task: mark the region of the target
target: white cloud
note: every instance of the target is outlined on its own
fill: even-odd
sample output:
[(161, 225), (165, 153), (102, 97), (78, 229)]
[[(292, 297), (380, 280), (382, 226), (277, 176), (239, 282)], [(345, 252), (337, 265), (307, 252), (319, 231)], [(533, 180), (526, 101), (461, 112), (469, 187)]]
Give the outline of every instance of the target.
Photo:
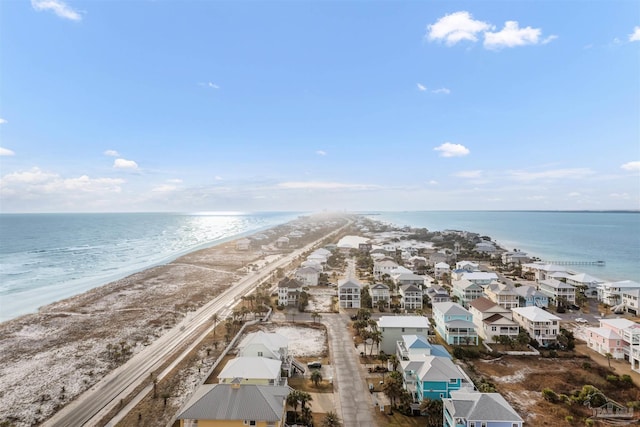
[(219, 85), (216, 84), (212, 82), (208, 82), (206, 83), (198, 83), (198, 85), (209, 88), (213, 89), (217, 89), (216, 90), (220, 88)]
[(103, 153), (104, 155), (112, 157), (118, 157), (121, 155), (115, 150), (105, 150)]
[(613, 193), (609, 194), (610, 197), (616, 199), (628, 200), (631, 198), (629, 194), (627, 193)]
[(68, 193), (75, 194), (79, 192), (99, 194), (105, 192), (119, 193), (121, 189), (120, 185), (126, 182), (122, 179), (104, 178), (91, 178), (86, 175), (73, 178), (64, 178), (57, 174), (43, 171), (35, 166), (32, 170), (11, 173), (4, 176), (0, 179), (0, 190), (3, 195), (17, 196), (24, 198), (28, 198), (40, 195), (56, 195)]
[(216, 176), (213, 178), (217, 181), (221, 181), (224, 179), (220, 176)]
[(539, 172), (531, 172), (519, 170), (508, 171), (508, 175), (512, 178), (519, 181), (553, 180), (562, 179), (583, 179), (594, 174), (594, 172), (587, 168), (569, 168), (567, 169), (558, 169)]
[(330, 182), (308, 181), (304, 182), (298, 181), (300, 182), (283, 182), (276, 185), (280, 188), (291, 189), (328, 190), (337, 189), (366, 190), (378, 188), (378, 186), (363, 184), (355, 184), (334, 182)]
[(482, 21), (474, 20), (469, 12), (465, 11), (460, 11), (445, 16), (441, 18), (435, 23), (427, 27), (428, 32), (427, 36), (430, 41), (444, 41), (447, 45), (451, 46), (463, 40), (468, 40), (474, 42), (478, 40), (476, 35), (481, 32), (489, 30), (493, 28), (490, 24)]
[(131, 160), (127, 160), (122, 158), (119, 158), (114, 161), (113, 167), (117, 169), (137, 169), (138, 165), (135, 161)]
[(183, 180), (181, 179), (168, 179), (167, 181), (168, 183), (179, 184), (183, 182)]
[(315, 153), (318, 155), (322, 156), (326, 156), (328, 154), (323, 150), (317, 150)]
[(547, 44), (554, 40), (558, 38), (558, 36), (556, 35), (551, 35), (542, 40), (541, 44)]
[(546, 196), (539, 195), (535, 195), (533, 196), (528, 196), (525, 198), (526, 200), (535, 201), (545, 200), (546, 198)]
[(433, 149), (436, 151), (440, 151), (440, 157), (459, 157), (468, 155), (470, 152), (470, 150), (464, 146), (460, 144), (456, 144), (448, 142), (446, 142), (441, 145)]
[(7, 122), (8, 121), (2, 118), (0, 118), (0, 124), (6, 124)]
[(417, 83), (417, 87), (419, 91), (426, 91), (427, 89), (428, 88), (420, 83)]
[[(506, 47), (513, 47), (533, 44), (537, 44), (540, 42), (541, 30), (539, 29), (530, 27), (520, 28), (517, 21), (506, 21), (503, 29), (498, 32), (485, 32), (484, 47), (488, 49), (500, 49)], [(556, 36), (551, 36), (552, 38), (545, 39), (545, 43), (550, 42)]]
[(443, 88), (445, 87), (431, 91), (434, 93), (439, 94), (450, 94), (451, 91), (447, 88)]
[(629, 171), (640, 171), (640, 161), (633, 161), (624, 164), (620, 166), (622, 169)]
[(570, 197), (577, 197), (581, 196), (581, 193), (577, 192), (571, 192), (567, 195)]
[(631, 42), (636, 41), (640, 41), (640, 26), (636, 26), (631, 34), (629, 34), (629, 41)]
[(439, 182), (435, 180), (431, 180), (427, 183), (430, 185), (437, 185), (438, 183)]
[(11, 150), (6, 148), (0, 147), (0, 156), (14, 156), (15, 154), (15, 152)]
[(468, 171), (460, 171), (454, 174), (454, 176), (462, 178), (475, 179), (482, 177), (484, 171), (480, 170), (470, 170)]
[(65, 3), (60, 0), (31, 0), (31, 4), (35, 11), (51, 11), (61, 18), (67, 19), (75, 21), (80, 21), (82, 18), (80, 14)]

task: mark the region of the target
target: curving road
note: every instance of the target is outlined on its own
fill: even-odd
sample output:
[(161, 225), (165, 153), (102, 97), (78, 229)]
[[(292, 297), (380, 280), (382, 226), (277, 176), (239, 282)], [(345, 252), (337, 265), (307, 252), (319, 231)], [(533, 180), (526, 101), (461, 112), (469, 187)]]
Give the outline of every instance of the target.
[(103, 416), (117, 406), (140, 385), (168, 361), (184, 356), (181, 350), (202, 335), (202, 328), (211, 327), (210, 317), (215, 313), (224, 314), (242, 296), (254, 289), (258, 283), (279, 268), (285, 267), (302, 254), (312, 248), (327, 237), (335, 235), (353, 223), (349, 220), (345, 225), (300, 249), (268, 265), (256, 273), (244, 278), (217, 298), (208, 303), (190, 316), (185, 317), (181, 322), (127, 362), (107, 375), (99, 382), (86, 391), (44, 423), (45, 427), (56, 427), (97, 425)]

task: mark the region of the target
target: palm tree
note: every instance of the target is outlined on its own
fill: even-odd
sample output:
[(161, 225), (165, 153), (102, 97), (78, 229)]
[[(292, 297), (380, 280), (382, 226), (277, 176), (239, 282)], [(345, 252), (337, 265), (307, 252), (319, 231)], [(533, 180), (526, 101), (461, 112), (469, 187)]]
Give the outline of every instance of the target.
[(325, 414), (325, 416), (321, 422), (321, 427), (342, 427), (342, 423), (336, 413), (332, 411), (331, 411)]
[(321, 315), (316, 311), (314, 311), (311, 315), (311, 316), (313, 319), (313, 320), (315, 324), (320, 317), (321, 319)]
[(396, 406), (396, 399), (400, 398), (404, 391), (402, 379), (398, 379), (398, 375), (394, 375), (395, 371), (390, 374), (388, 379), (383, 385), (383, 391), (390, 400), (393, 408)]
[(420, 404), (420, 410), (422, 414), (426, 413), (427, 421), (427, 427), (438, 427), (442, 425), (443, 404), (442, 400), (431, 399), (425, 398)]
[(299, 391), (299, 393), (298, 398), (301, 405), (301, 410), (303, 410), (306, 408), (306, 404), (311, 401), (312, 401), (312, 396), (308, 393), (303, 391)]
[(217, 326), (217, 324), (220, 319), (219, 320), (219, 315), (216, 313), (215, 313), (211, 316), (210, 320), (214, 323), (213, 336), (215, 341), (215, 330)]
[(318, 370), (313, 370), (310, 377), (311, 381), (313, 382), (315, 387), (318, 387), (319, 384), (323, 379), (321, 372)]
[(389, 356), (389, 361), (392, 365), (393, 371), (396, 371), (400, 363), (399, 359), (398, 358), (395, 354), (391, 354), (393, 355)]
[(606, 354), (605, 352), (605, 357), (607, 358), (609, 369), (611, 369), (611, 359), (613, 356), (611, 353), (607, 352)]
[(287, 405), (292, 407), (295, 415), (294, 416), (297, 421), (297, 409), (299, 402), (299, 397), (300, 391), (296, 390), (292, 390), (287, 397), (286, 400)]
[(371, 332), (370, 332), (369, 336), (372, 340), (373, 342), (371, 346), (370, 352), (370, 356), (372, 355), (373, 347), (374, 342), (379, 350), (379, 345), (382, 340), (382, 334), (380, 331), (376, 330)]

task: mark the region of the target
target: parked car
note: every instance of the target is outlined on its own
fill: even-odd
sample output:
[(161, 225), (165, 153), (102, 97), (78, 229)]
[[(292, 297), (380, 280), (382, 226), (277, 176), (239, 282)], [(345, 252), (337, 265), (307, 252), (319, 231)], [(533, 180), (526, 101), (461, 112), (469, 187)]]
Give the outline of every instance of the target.
[(308, 368), (313, 369), (320, 369), (322, 365), (320, 361), (312, 361), (314, 362), (310, 362), (307, 364)]
[(586, 319), (582, 318), (576, 318), (575, 321), (579, 323), (588, 323), (588, 321)]

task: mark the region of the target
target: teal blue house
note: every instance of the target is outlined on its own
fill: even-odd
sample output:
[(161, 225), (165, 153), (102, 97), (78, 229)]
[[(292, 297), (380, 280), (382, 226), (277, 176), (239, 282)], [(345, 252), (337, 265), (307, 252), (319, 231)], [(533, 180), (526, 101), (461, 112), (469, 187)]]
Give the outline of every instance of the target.
[(450, 358), (446, 357), (429, 355), (430, 356), (414, 357), (408, 361), (401, 361), (400, 365), (402, 370), (405, 389), (412, 395), (414, 402), (420, 402), (426, 398), (434, 400), (439, 400), (450, 397), (450, 392), (462, 389), (473, 389), (473, 384), (461, 368), (454, 364)]

